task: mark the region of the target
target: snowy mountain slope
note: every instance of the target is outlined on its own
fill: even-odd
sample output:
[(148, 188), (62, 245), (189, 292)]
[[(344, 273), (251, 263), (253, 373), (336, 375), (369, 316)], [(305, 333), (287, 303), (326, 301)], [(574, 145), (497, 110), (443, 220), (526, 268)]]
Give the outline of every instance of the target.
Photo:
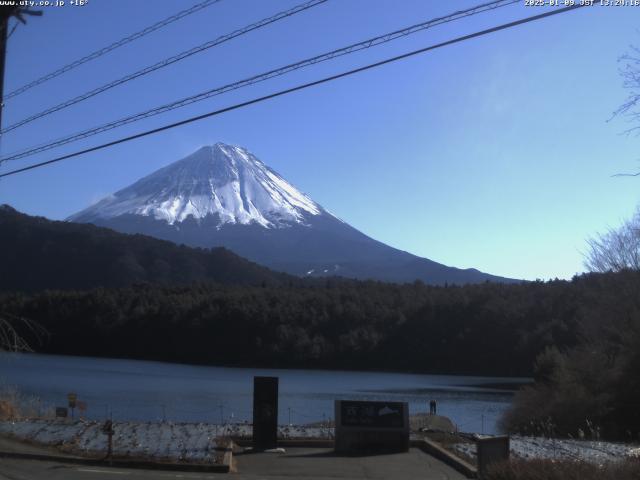
[(205, 248), (223, 246), (246, 258), (274, 269), (302, 276), (320, 276), (337, 275), (354, 278), (399, 282), (423, 281), (431, 284), (481, 282), (486, 280), (511, 281), (472, 269), (457, 269), (392, 248), (369, 237), (338, 219), (267, 166), (244, 148), (218, 143), (201, 149), (184, 159), (158, 170), (90, 207), (69, 217), (69, 221), (95, 224), (126, 233), (140, 233), (186, 245)]
[(321, 207), (286, 181), (244, 148), (217, 143), (213, 146), (203, 147), (191, 155), (153, 173), (94, 205), (72, 216), (68, 220), (78, 222), (90, 222), (95, 220), (111, 218), (126, 214), (149, 216), (172, 225), (182, 222), (188, 218), (201, 219), (211, 215), (219, 215), (219, 226), (226, 224), (237, 224), (246, 225), (255, 223), (266, 228), (273, 228), (287, 222), (302, 223), (306, 215), (319, 215), (324, 212)]

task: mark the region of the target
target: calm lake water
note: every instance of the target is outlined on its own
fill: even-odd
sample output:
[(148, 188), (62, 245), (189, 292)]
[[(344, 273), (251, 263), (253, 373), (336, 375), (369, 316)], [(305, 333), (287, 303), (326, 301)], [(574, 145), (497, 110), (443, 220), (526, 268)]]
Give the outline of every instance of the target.
[(28, 354), (2, 354), (0, 358), (0, 385), (15, 385), (22, 393), (39, 397), (43, 406), (66, 406), (68, 392), (75, 392), (87, 405), (86, 417), (100, 419), (112, 413), (114, 420), (154, 420), (224, 422), (251, 421), (253, 375), (279, 376), (279, 423), (306, 423), (333, 418), (333, 403), (335, 399), (409, 401), (411, 413), (428, 411), (428, 401), (437, 400), (438, 413), (449, 417), (458, 424), (460, 431), (497, 433), (496, 421), (512, 401), (513, 395), (510, 391), (482, 387), (487, 385), (520, 383), (525, 379), (342, 371), (265, 369), (196, 366), (144, 361)]

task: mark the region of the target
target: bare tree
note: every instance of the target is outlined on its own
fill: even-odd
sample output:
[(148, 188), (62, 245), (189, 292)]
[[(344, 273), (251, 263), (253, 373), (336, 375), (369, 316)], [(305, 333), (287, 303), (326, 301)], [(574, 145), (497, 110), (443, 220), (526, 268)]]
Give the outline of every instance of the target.
[[(640, 48), (633, 46), (629, 46), (629, 52), (622, 56), (618, 60), (620, 65), (619, 72), (623, 80), (623, 86), (628, 92), (626, 100), (614, 111), (610, 120), (616, 117), (623, 116), (633, 125), (623, 132), (628, 135), (633, 133), (640, 136)], [(619, 173), (612, 176), (621, 177), (627, 176), (636, 177), (640, 176), (640, 171), (635, 173)]]
[[(634, 123), (640, 121), (640, 48), (631, 45), (629, 52), (619, 58), (620, 67), (619, 71), (623, 81), (623, 87), (629, 92), (627, 97), (623, 104), (613, 113), (613, 117), (623, 115), (628, 117)], [(626, 133), (634, 132), (638, 133), (640, 126), (636, 125), (627, 130)]]
[(590, 249), (585, 255), (585, 265), (588, 270), (598, 272), (629, 270), (640, 270), (640, 207), (632, 218), (625, 221), (622, 225), (603, 234), (599, 234), (587, 240)]
[(30, 337), (33, 341), (40, 341), (47, 333), (45, 329), (40, 325), (33, 321), (7, 313), (0, 312), (0, 351), (29, 352), (33, 351), (31, 344), (24, 336)]

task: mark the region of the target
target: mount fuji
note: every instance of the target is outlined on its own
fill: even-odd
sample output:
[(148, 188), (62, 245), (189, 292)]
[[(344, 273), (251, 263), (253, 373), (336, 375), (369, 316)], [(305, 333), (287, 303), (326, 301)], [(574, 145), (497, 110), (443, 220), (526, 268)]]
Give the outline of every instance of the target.
[(72, 222), (91, 223), (125, 233), (140, 233), (190, 246), (207, 248), (223, 246), (244, 257), (273, 269), (301, 276), (321, 276), (336, 275), (353, 278), (400, 282), (420, 280), (430, 284), (454, 283), (459, 284), (492, 281), (508, 282), (512, 280), (483, 273), (475, 269), (456, 269), (388, 246), (367, 236), (336, 217), (291, 184), (244, 148), (220, 143), (203, 147), (185, 158), (158, 170), (67, 219)]

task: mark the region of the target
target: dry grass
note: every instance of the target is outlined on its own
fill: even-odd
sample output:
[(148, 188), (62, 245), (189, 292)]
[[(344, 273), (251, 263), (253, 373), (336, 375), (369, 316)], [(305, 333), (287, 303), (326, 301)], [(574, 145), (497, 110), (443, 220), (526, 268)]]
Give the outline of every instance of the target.
[(602, 465), (598, 465), (585, 462), (575, 461), (531, 460), (514, 460), (491, 466), (486, 477), (487, 480), (640, 480), (640, 461), (636, 459)]
[(14, 419), (19, 417), (17, 408), (13, 403), (9, 401), (4, 399), (0, 399), (0, 420)]
[(45, 406), (39, 397), (30, 395), (26, 395), (20, 392), (16, 387), (10, 386), (0, 387), (0, 420), (14, 420), (26, 418), (34, 418), (51, 417), (54, 413), (52, 407)]

